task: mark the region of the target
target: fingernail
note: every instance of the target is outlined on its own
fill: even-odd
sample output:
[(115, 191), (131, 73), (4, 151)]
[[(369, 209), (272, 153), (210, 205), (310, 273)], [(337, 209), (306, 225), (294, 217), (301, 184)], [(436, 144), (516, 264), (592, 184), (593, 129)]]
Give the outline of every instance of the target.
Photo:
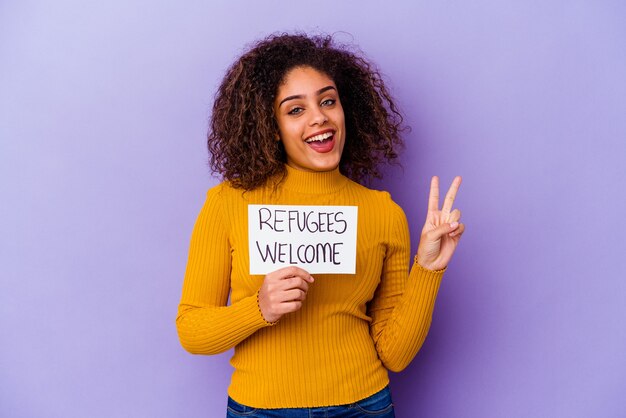
[(315, 281), (315, 278), (312, 276), (310, 276), (311, 282)]
[(452, 222), (450, 225), (451, 228), (455, 228), (458, 227), (459, 223), (458, 225), (458, 222), (454, 221), (456, 222)]

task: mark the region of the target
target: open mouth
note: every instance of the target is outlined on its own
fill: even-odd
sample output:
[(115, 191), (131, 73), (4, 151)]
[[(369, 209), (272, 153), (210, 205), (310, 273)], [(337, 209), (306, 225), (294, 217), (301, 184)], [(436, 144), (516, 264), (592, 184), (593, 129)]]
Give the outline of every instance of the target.
[(306, 139), (305, 142), (309, 143), (316, 142), (323, 142), (327, 140), (333, 136), (333, 132), (328, 132), (322, 133)]
[(314, 150), (321, 153), (325, 153), (331, 151), (334, 147), (334, 131), (328, 131), (313, 136), (306, 139), (305, 142)]

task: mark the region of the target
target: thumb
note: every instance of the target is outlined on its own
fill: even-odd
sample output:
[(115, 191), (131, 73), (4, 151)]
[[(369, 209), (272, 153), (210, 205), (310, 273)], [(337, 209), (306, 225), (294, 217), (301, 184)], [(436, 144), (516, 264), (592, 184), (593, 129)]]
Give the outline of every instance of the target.
[(450, 223), (445, 223), (439, 226), (433, 230), (429, 232), (429, 238), (434, 241), (439, 240), (443, 236), (453, 231), (458, 228), (459, 224), (457, 221)]

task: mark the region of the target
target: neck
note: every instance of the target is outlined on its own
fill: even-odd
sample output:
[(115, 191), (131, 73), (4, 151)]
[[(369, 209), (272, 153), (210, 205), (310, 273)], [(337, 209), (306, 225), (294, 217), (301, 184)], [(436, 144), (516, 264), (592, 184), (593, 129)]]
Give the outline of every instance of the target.
[(286, 171), (286, 175), (279, 186), (284, 188), (302, 193), (309, 194), (332, 193), (337, 191), (344, 187), (350, 181), (339, 172), (339, 168), (330, 171), (314, 172), (309, 172), (296, 169), (285, 164)]

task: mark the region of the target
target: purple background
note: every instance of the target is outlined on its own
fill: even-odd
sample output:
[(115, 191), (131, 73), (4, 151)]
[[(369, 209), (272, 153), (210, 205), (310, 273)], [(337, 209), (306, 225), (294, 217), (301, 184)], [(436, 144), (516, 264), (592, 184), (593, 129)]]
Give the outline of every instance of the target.
[(404, 170), (394, 169), (376, 187), (388, 189), (408, 214), (415, 248), (424, 217), (430, 175), (439, 174), (446, 187), (457, 173), (465, 177), (457, 201), (468, 229), (443, 281), (429, 338), (409, 369), (391, 376), (398, 417), (626, 417), (626, 303), (625, 269), (626, 45), (626, 5), (623, 1), (383, 2), (182, 2), (124, 1), (0, 1), (0, 416), (13, 417), (224, 417), (230, 353), (209, 357), (188, 355), (179, 345), (174, 324), (191, 229), (208, 188), (217, 182), (208, 174), (205, 135), (213, 94), (224, 72), (246, 44), (271, 32), (296, 29), (337, 32), (342, 40), (354, 40), (384, 72), (413, 132), (406, 135)]

